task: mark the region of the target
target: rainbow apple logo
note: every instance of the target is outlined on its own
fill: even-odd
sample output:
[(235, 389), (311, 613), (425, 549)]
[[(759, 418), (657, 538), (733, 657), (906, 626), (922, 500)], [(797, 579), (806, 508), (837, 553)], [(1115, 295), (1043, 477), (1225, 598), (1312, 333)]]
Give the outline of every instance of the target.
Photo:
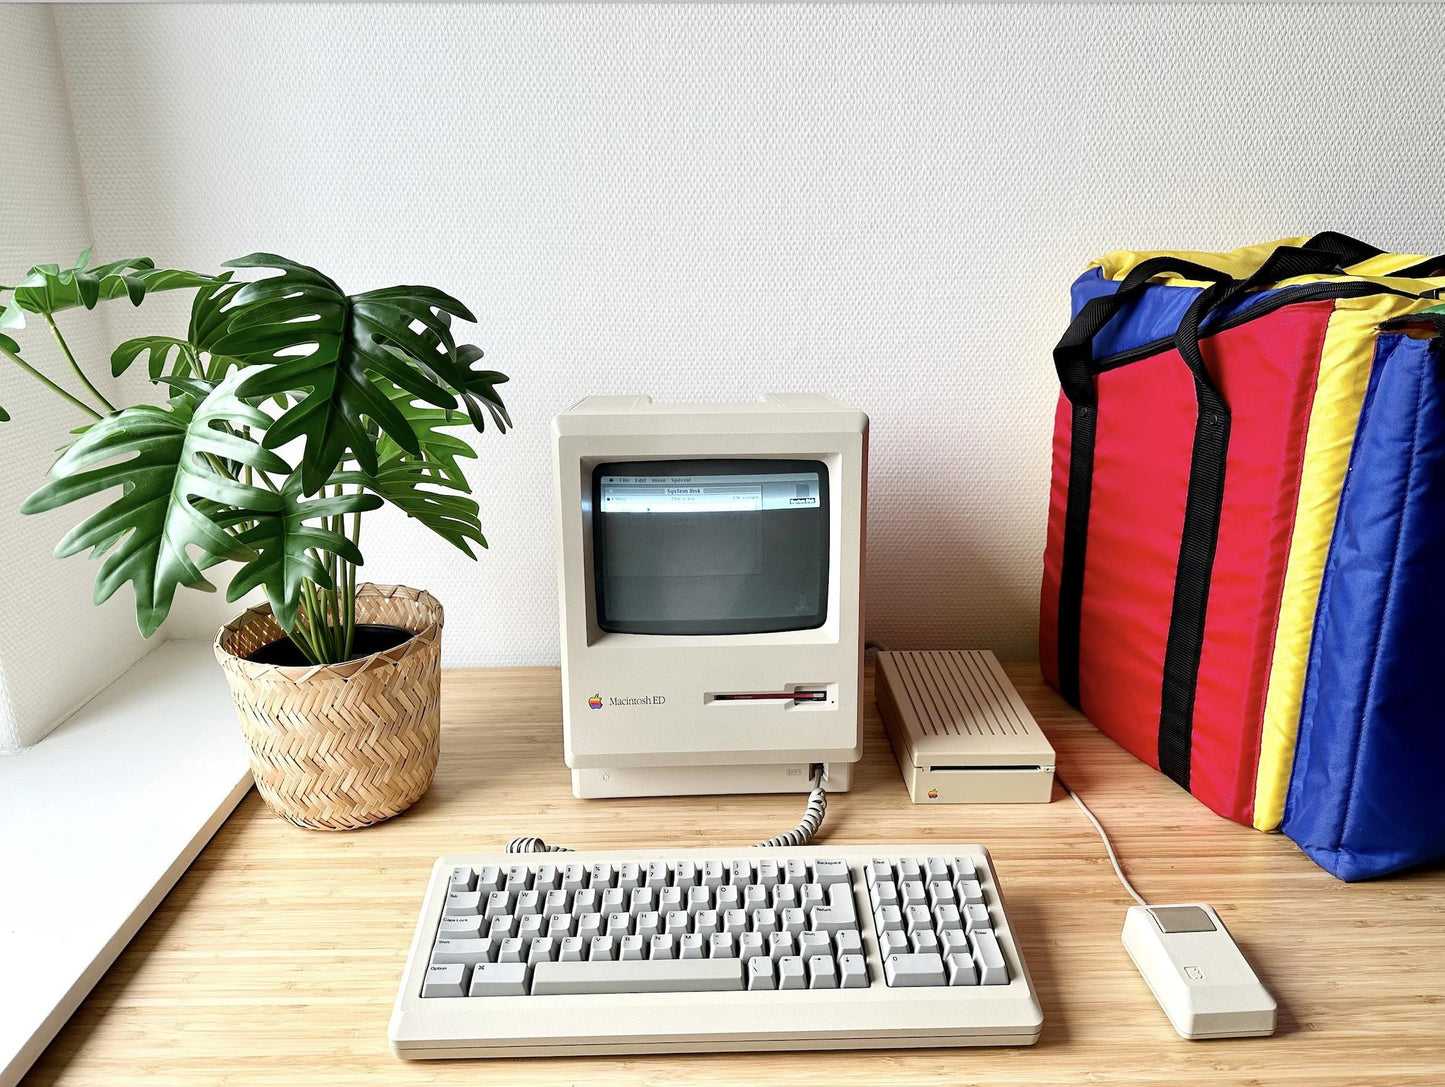
[(602, 697), (599, 694), (595, 694), (589, 698), (588, 703), (589, 707), (594, 710), (602, 709), (603, 703)]
[(927, 794), (929, 799), (937, 799), (939, 795), (939, 791), (935, 788), (931, 788)]

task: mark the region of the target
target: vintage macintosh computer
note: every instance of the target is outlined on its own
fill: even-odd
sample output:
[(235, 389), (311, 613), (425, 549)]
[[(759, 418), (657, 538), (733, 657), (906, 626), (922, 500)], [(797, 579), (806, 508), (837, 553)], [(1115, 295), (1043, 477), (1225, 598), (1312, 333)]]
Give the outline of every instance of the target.
[[(535, 838), (515, 838), (503, 852), (444, 855), (434, 864), (389, 1027), (392, 1052), (407, 1058), (1032, 1044), (1044, 1019), (987, 850), (979, 844), (810, 844), (826, 813), (827, 793), (849, 790), (861, 752), (863, 571), (868, 418), (823, 395), (776, 394), (737, 404), (660, 404), (645, 396), (590, 396), (554, 420), (565, 757), (578, 798), (808, 791), (807, 808), (796, 829), (753, 845), (573, 850)], [(1054, 755), (990, 654), (880, 653), (880, 702), (916, 801), (1048, 799)], [(1150, 908), (1140, 899), (1126, 923), (1124, 943), (1178, 1030), (1190, 1038), (1271, 1032), (1275, 1008), (1215, 912), (1202, 904)], [(1206, 962), (1207, 981), (1184, 969)]]
[(565, 756), (577, 797), (809, 791), (816, 767), (829, 791), (846, 791), (861, 751), (862, 581), (867, 445), (867, 416), (822, 395), (776, 394), (739, 404), (659, 404), (644, 396), (587, 398), (555, 418), (553, 431), (560, 532), (559, 584)]

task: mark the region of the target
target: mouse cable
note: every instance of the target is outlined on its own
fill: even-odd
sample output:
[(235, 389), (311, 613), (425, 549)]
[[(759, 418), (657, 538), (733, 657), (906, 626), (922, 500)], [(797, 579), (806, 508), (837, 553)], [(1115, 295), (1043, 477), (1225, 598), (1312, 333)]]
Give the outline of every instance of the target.
[(1108, 834), (1098, 819), (1081, 798), (1055, 770), (1055, 779), (1078, 806), (1097, 831), (1105, 847), (1111, 864), (1118, 879), (1130, 896), (1141, 906), (1147, 907), (1148, 903), (1144, 899), (1136, 890), (1125, 875)]
[[(817, 833), (825, 817), (827, 806), (827, 797), (822, 783), (824, 768), (820, 763), (813, 766), (812, 785), (805, 812), (797, 826), (786, 833), (755, 844), (752, 848), (787, 847), (797, 847), (809, 844)], [(550, 845), (539, 837), (522, 837), (509, 840), (504, 851), (510, 854), (573, 852), (569, 847)]]

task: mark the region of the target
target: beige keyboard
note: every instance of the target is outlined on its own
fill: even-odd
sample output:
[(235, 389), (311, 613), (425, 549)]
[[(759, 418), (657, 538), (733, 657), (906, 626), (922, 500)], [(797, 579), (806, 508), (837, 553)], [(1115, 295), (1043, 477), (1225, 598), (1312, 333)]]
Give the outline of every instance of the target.
[(770, 848), (445, 856), (434, 865), (388, 1031), (393, 1053), (405, 1058), (1030, 1044), (1038, 1039), (1043, 1015), (1008, 919), (988, 853), (977, 845), (931, 845), (926, 852), (909, 846)]

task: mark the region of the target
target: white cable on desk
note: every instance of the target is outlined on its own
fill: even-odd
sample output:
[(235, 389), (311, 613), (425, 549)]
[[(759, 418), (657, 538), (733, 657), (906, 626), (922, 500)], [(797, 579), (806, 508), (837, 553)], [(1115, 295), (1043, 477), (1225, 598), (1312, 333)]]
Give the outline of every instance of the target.
[(1101, 823), (1085, 803), (1056, 771), (1054, 777), (1074, 801), (1093, 825), (1103, 842), (1113, 869), (1121, 884), (1141, 907), (1149, 905), (1135, 889), (1126, 877), (1107, 833)]

